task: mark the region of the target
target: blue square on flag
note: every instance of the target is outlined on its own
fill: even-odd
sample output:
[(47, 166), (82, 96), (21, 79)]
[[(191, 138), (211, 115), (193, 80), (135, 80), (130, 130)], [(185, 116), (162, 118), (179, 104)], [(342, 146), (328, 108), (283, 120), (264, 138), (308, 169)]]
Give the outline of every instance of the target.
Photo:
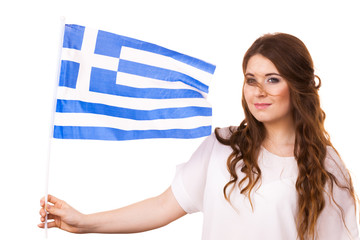
[(211, 133), (211, 124), (212, 110), (211, 105), (207, 102), (208, 86), (215, 70), (215, 66), (201, 60), (168, 49), (160, 46), (135, 39), (103, 31), (76, 25), (65, 25), (60, 75), (54, 123), (54, 138), (67, 139), (126, 140), (157, 138), (196, 138), (206, 136)]

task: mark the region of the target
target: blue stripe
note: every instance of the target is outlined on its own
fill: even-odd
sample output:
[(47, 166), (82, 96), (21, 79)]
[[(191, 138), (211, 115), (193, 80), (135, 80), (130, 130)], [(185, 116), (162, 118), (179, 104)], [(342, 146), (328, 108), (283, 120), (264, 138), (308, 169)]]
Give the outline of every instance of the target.
[(61, 62), (61, 67), (59, 81), (59, 86), (63, 86), (76, 89), (76, 87), (78, 76), (80, 65), (80, 63), (75, 62), (71, 61), (63, 60)]
[(192, 117), (197, 116), (212, 116), (212, 109), (205, 107), (191, 107), (173, 108), (169, 108), (150, 110), (137, 110), (125, 108), (111, 106), (103, 104), (86, 102), (74, 100), (62, 100), (58, 99), (57, 101), (56, 112), (65, 113), (90, 113), (122, 118), (137, 120), (145, 120), (168, 119), (175, 119)]
[(95, 53), (108, 56), (119, 58), (120, 57), (121, 47), (124, 46), (155, 53), (170, 57), (174, 59), (194, 67), (212, 74), (214, 73), (216, 66), (196, 58), (191, 57), (180, 53), (154, 44), (131, 38), (104, 31), (99, 30), (95, 49)]
[(167, 69), (152, 66), (140, 63), (124, 60), (120, 59), (118, 67), (118, 71), (130, 74), (161, 80), (172, 82), (176, 82), (178, 81), (182, 82), (199, 90), (203, 92), (208, 93), (208, 86), (197, 80), (183, 73)]
[(64, 32), (63, 47), (72, 49), (81, 50), (82, 46), (83, 39), (85, 28), (85, 27), (77, 25), (70, 24), (66, 24), (65, 27)]
[(112, 128), (100, 127), (93, 127), (71, 126), (58, 126), (54, 125), (54, 138), (67, 139), (78, 139), (101, 140), (132, 140), (141, 139), (164, 138), (173, 138), (186, 139), (203, 137), (211, 134), (211, 126), (205, 126), (193, 129), (180, 129), (158, 130), (124, 130)]
[(116, 83), (116, 79), (117, 73), (114, 71), (98, 68), (93, 67), (91, 72), (90, 81), (90, 91), (108, 94), (120, 96), (138, 98), (161, 99), (191, 98), (203, 98), (203, 96), (197, 91), (189, 89), (175, 89), (153, 88), (137, 88), (121, 85)]

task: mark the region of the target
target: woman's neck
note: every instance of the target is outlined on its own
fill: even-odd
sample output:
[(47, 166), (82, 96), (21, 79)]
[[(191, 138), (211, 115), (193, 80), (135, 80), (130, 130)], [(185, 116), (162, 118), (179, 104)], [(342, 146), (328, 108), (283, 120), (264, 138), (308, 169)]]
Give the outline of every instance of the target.
[(294, 156), (295, 133), (295, 127), (292, 121), (284, 124), (284, 122), (276, 124), (264, 123), (266, 131), (266, 136), (262, 144), (267, 150), (277, 155), (284, 157)]

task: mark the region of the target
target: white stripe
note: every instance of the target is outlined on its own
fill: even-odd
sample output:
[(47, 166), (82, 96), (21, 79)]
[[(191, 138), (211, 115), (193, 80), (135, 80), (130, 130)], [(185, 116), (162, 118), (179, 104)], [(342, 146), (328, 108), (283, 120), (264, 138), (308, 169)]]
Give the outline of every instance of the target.
[(170, 57), (165, 56), (158, 54), (137, 49), (126, 47), (122, 47), (120, 57), (122, 59), (154, 66), (171, 70), (177, 71), (185, 74), (199, 81), (208, 86), (213, 75), (209, 73), (196, 68), (182, 62), (176, 60)]
[(149, 110), (156, 109), (166, 108), (181, 107), (194, 106), (203, 107), (207, 107), (211, 108), (211, 104), (203, 98), (192, 98), (170, 99), (149, 99), (135, 98), (123, 97), (114, 95), (98, 93), (94, 92), (80, 92), (75, 89), (64, 87), (58, 87), (57, 96), (58, 99), (71, 100), (78, 100), (88, 102), (99, 103), (108, 105), (133, 109)]
[(87, 65), (114, 71), (118, 71), (119, 59), (115, 58), (103, 55), (95, 54), (87, 52), (84, 51), (86, 50), (81, 50), (64, 48), (62, 52), (62, 60), (65, 60), (72, 61)]
[(98, 31), (96, 30), (86, 28), (84, 34), (82, 45), (81, 52), (83, 55), (82, 57), (87, 60), (84, 63), (83, 60), (80, 64), (77, 86), (76, 86), (79, 91), (87, 92), (89, 88), (89, 81), (91, 73), (91, 65), (87, 63), (92, 62), (92, 58), (95, 48), (97, 35)]
[(120, 118), (107, 116), (103, 115), (82, 113), (55, 113), (55, 119), (54, 124), (60, 126), (85, 126), (104, 127), (108, 127), (126, 130), (149, 130), (154, 129), (158, 130), (173, 129), (190, 129), (199, 127), (204, 126), (211, 126), (211, 117), (193, 117), (181, 119), (168, 119), (152, 120), (142, 121)]
[(82, 56), (81, 50), (65, 48), (63, 48), (62, 51), (62, 60), (74, 61), (75, 62), (81, 63), (83, 61), (83, 57)]
[(155, 88), (176, 89), (190, 89), (198, 92), (202, 94), (203, 94), (206, 98), (207, 94), (201, 91), (180, 81), (173, 82), (160, 80), (155, 79), (136, 75), (120, 72), (118, 72), (117, 75), (116, 83), (119, 84), (131, 87), (140, 88)]

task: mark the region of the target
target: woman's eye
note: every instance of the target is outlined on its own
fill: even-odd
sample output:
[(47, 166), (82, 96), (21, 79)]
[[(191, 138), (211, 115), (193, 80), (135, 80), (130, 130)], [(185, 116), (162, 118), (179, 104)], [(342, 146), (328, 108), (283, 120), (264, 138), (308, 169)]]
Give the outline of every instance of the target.
[(269, 78), (267, 81), (267, 82), (272, 83), (278, 83), (280, 80), (277, 78)]
[(252, 78), (248, 78), (247, 80), (246, 78), (246, 83), (250, 85), (252, 85), (256, 84), (256, 80)]

